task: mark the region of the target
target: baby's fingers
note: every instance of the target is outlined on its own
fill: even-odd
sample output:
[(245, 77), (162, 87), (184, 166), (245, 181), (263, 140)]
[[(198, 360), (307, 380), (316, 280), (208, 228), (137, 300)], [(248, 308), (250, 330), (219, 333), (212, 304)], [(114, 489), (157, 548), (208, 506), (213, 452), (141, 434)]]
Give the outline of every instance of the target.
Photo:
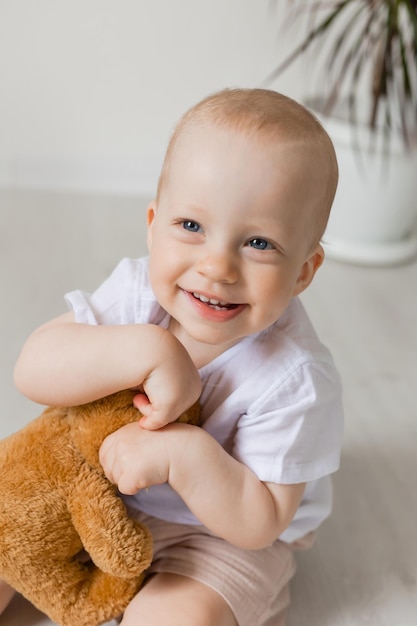
[[(138, 457), (134, 453), (130, 446), (126, 446), (123, 440), (121, 442), (120, 430), (106, 437), (101, 446), (99, 452), (99, 459), (106, 477), (112, 484), (116, 485), (120, 492), (127, 495), (133, 495), (139, 491), (142, 486), (137, 484), (137, 476), (140, 475), (140, 468), (136, 467), (139, 459), (135, 458), (136, 464), (134, 467), (132, 460), (132, 455)], [(129, 430), (129, 437), (130, 441), (134, 440)]]
[(150, 416), (152, 412), (152, 406), (146, 394), (140, 393), (134, 396), (133, 401), (134, 406), (138, 409), (143, 416)]
[(139, 422), (141, 427), (147, 430), (157, 430), (165, 426), (173, 420), (166, 419), (164, 416), (158, 415), (158, 413), (153, 411), (150, 415), (145, 415), (140, 418)]
[(113, 484), (117, 484), (117, 479), (115, 475), (115, 460), (113, 450), (113, 443), (112, 434), (103, 441), (99, 450), (99, 460), (105, 474), (108, 480)]
[(140, 425), (147, 430), (156, 430), (163, 427), (176, 419), (166, 408), (158, 408), (149, 401), (148, 397), (144, 394), (139, 394), (134, 397), (133, 402), (134, 406), (143, 414), (139, 421)]

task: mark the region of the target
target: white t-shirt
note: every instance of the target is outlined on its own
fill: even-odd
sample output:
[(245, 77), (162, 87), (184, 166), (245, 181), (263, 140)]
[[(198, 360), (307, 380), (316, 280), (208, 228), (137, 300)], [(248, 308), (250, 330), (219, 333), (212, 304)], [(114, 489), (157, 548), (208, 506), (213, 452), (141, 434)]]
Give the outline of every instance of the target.
[[(202, 402), (202, 427), (213, 436), (228, 453), (247, 466), (263, 481), (288, 484), (306, 482), (307, 486), (300, 506), (292, 522), (279, 539), (291, 542), (316, 529), (330, 513), (332, 494), (330, 476), (339, 466), (343, 421), (340, 380), (329, 352), (320, 342), (299, 299), (294, 298), (281, 318), (266, 330), (242, 340), (199, 370), (203, 384)], [(147, 257), (139, 259), (123, 259), (110, 276), (92, 295), (76, 290), (64, 296), (78, 322), (103, 325), (153, 323), (168, 328), (169, 317), (155, 299), (148, 279), (148, 261)], [(128, 505), (168, 521), (191, 524), (200, 524), (181, 499), (168, 484), (154, 486), (124, 499)]]

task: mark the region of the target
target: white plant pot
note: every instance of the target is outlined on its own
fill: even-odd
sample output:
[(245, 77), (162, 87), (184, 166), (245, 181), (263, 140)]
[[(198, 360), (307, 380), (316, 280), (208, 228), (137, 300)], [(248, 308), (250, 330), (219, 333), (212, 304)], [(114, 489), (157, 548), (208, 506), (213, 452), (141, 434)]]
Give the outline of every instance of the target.
[(349, 123), (340, 119), (319, 115), (311, 105), (311, 110), (320, 120), (334, 142), (339, 164), (340, 173), (339, 184), (327, 229), (323, 239), (327, 256), (341, 261), (369, 265), (392, 265), (409, 261), (417, 255), (417, 150), (406, 152), (399, 137), (391, 137), (389, 144), (389, 155), (386, 154), (386, 147), (381, 144), (381, 136), (379, 146), (373, 147), (370, 131), (364, 126), (353, 130)]

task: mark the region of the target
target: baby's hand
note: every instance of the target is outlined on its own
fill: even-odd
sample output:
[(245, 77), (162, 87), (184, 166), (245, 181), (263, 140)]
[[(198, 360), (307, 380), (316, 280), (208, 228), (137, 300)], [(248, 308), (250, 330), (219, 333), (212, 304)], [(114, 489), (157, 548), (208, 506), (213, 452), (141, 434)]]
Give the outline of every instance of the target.
[(141, 427), (150, 430), (158, 429), (174, 421), (185, 411), (199, 399), (202, 387), (200, 376), (190, 357), (183, 346), (172, 335), (172, 344), (162, 360), (145, 379), (142, 384), (144, 393), (138, 393), (134, 399), (134, 404), (144, 416), (140, 420)]
[(113, 433), (106, 438), (100, 448), (99, 456), (101, 464), (108, 479), (117, 486), (120, 492), (127, 495), (133, 495), (139, 491), (152, 485), (164, 483), (168, 480), (169, 470), (169, 457), (164, 435), (164, 431), (154, 432), (143, 429), (138, 423), (134, 422), (123, 427)]

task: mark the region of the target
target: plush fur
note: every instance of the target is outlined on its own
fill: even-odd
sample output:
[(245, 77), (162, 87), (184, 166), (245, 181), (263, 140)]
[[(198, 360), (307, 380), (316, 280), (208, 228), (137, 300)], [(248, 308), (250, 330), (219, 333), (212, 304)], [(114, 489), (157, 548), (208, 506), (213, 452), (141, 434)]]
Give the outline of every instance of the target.
[[(152, 561), (152, 538), (147, 528), (130, 519), (114, 487), (105, 477), (98, 459), (98, 451), (105, 437), (125, 424), (138, 420), (138, 411), (132, 405), (133, 392), (125, 391), (82, 406), (69, 408), (51, 407), (21, 430), (0, 442), (0, 578), (6, 581), (60, 626), (96, 626), (119, 615), (142, 585), (144, 571)], [(198, 405), (182, 416), (181, 421), (198, 422)], [(80, 556), (84, 549), (92, 559), (84, 563)]]

